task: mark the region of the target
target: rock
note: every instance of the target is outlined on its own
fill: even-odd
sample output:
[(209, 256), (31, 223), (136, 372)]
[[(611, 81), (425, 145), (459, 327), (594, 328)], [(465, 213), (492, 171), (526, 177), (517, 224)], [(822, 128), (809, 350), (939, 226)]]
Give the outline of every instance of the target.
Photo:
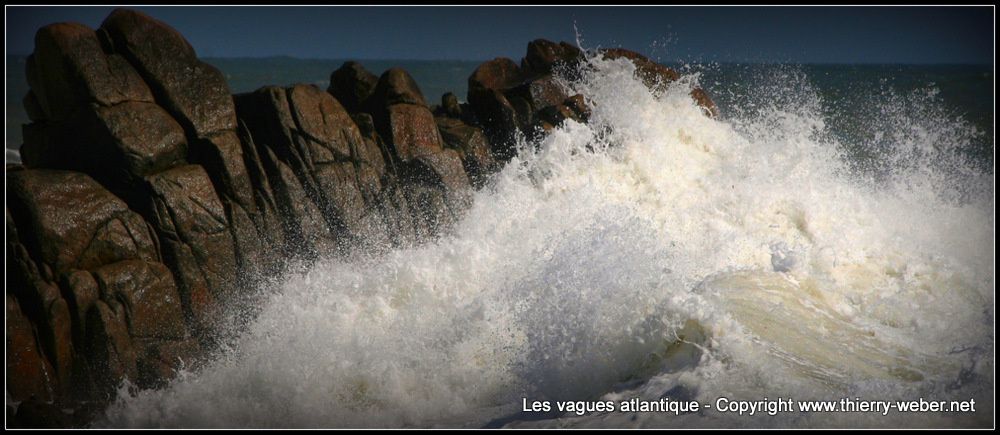
[(23, 307), (30, 318), (34, 318), (40, 343), (44, 352), (55, 370), (57, 385), (57, 397), (65, 395), (70, 384), (73, 371), (74, 355), (72, 336), (72, 321), (68, 305), (61, 296), (59, 288), (53, 284), (41, 281), (36, 281), (32, 284), (34, 295), (23, 300)]
[(228, 86), (222, 73), (214, 67), (198, 60), (194, 49), (176, 30), (161, 22), (134, 10), (116, 9), (102, 22), (101, 31), (106, 33), (115, 53), (121, 53), (137, 70), (162, 104), (193, 136), (206, 137), (212, 133), (236, 129), (236, 119)]
[[(87, 166), (96, 171), (103, 162), (105, 168), (110, 164), (123, 169), (134, 178), (121, 181), (129, 183), (135, 182), (142, 177), (184, 163), (187, 152), (187, 143), (182, 129), (168, 114), (155, 104), (143, 102), (124, 102), (115, 106), (98, 108), (93, 124), (98, 130), (91, 136), (95, 141), (111, 148), (104, 154), (110, 158), (101, 162), (95, 161)], [(103, 156), (93, 156), (94, 161)]]
[[(135, 193), (129, 190), (144, 176), (184, 162), (187, 152), (187, 143), (182, 128), (162, 109), (154, 103), (153, 95), (140, 76), (123, 57), (104, 53), (96, 33), (83, 25), (63, 23), (43, 27), (36, 35), (36, 48), (29, 61), (27, 70), (31, 91), (42, 113), (35, 115), (36, 122), (25, 129), (25, 143), (22, 149), (22, 158), (29, 167), (79, 170), (87, 173), (120, 195)], [(121, 169), (108, 172), (109, 165)]]
[(132, 211), (120, 200), (84, 174), (66, 171), (42, 170), (25, 170), (8, 173), (8, 206), (19, 229), (20, 236), (25, 245), (41, 263), (51, 268), (54, 274), (58, 275), (75, 269), (86, 270), (105, 264), (127, 259), (140, 259), (157, 262), (159, 257), (148, 227), (141, 217)]
[(361, 164), (371, 166), (378, 175), (380, 179), (385, 176), (387, 169), (385, 156), (390, 152), (384, 146), (381, 137), (379, 137), (375, 129), (374, 121), (369, 113), (360, 113), (351, 117), (358, 126), (364, 140), (364, 144), (359, 146), (357, 144), (352, 151), (352, 156)]
[(224, 210), (207, 175), (202, 167), (197, 165), (185, 165), (147, 177), (149, 192), (149, 201), (146, 205), (150, 222), (157, 233), (163, 250), (165, 263), (175, 272), (181, 297), (198, 327), (208, 327), (213, 321), (216, 299), (232, 297), (233, 279), (236, 274), (236, 262), (232, 237)]
[[(298, 85), (287, 89), (270, 87), (236, 97), (240, 115), (258, 147), (265, 147), (281, 162), (281, 166), (289, 169), (308, 198), (320, 211), (329, 228), (326, 234), (339, 234), (345, 236), (344, 242), (366, 231), (362, 221), (365, 206), (364, 197), (359, 186), (358, 165), (376, 171), (381, 168), (380, 152), (372, 149), (373, 144), (366, 142), (354, 121), (336, 99), (313, 86)], [(285, 196), (301, 188), (290, 185), (291, 179), (275, 164), (271, 164), (272, 186), (281, 186), (289, 190), (279, 194)], [(292, 238), (302, 238), (293, 221), (290, 229)], [(309, 213), (298, 204), (288, 203), (292, 210)], [(297, 215), (299, 223), (305, 223), (305, 216)], [(366, 168), (367, 183), (373, 182)], [(258, 150), (262, 156), (269, 154)]]
[(550, 74), (524, 83), (515, 87), (504, 90), (504, 94), (515, 110), (520, 130), (531, 136), (535, 133), (531, 130), (531, 126), (537, 123), (539, 111), (550, 106), (559, 105), (568, 97), (562, 88)]
[[(681, 74), (668, 67), (657, 63), (638, 53), (630, 50), (617, 48), (615, 49), (607, 49), (602, 52), (603, 57), (607, 59), (615, 59), (624, 58), (629, 60), (636, 66), (636, 75), (654, 92), (661, 92), (665, 86), (679, 79)], [(718, 108), (702, 88), (695, 88), (690, 93), (692, 98), (705, 109), (706, 116), (713, 117), (719, 117)]]
[(442, 95), (442, 100), (441, 104), (442, 114), (446, 116), (458, 119), (462, 119), (462, 109), (456, 95), (450, 92), (449, 92)]
[[(240, 251), (241, 264), (248, 264), (261, 256), (259, 245), (260, 233), (270, 231), (259, 218), (239, 140), (235, 133), (235, 111), (225, 78), (217, 69), (200, 61), (188, 42), (178, 33), (167, 25), (138, 12), (118, 8), (107, 18), (96, 34), (104, 43), (104, 51), (115, 53), (108, 56), (134, 68), (134, 75), (148, 84), (147, 93), (162, 105), (124, 113), (150, 113), (141, 118), (133, 115), (110, 133), (104, 141), (144, 144), (148, 147), (170, 140), (183, 146), (173, 146), (158, 165), (145, 164), (150, 170), (130, 172), (133, 177), (120, 185), (135, 186), (142, 177), (187, 163), (184, 157), (207, 168), (234, 234), (247, 252)], [(68, 167), (90, 173), (107, 185), (115, 187), (98, 173), (109, 164), (106, 158), (93, 165)], [(131, 204), (142, 203), (145, 193), (115, 189)], [(155, 114), (163, 119), (142, 122)], [(123, 154), (131, 157), (132, 148), (124, 148)], [(96, 124), (85, 119), (84, 125)], [(167, 125), (172, 129), (168, 132), (163, 130)], [(147, 153), (135, 153), (143, 157)], [(166, 121), (172, 117), (176, 122)]]
[(347, 111), (333, 98), (312, 85), (297, 85), (288, 89), (289, 108), (293, 114), (297, 136), (292, 138), (300, 142), (299, 147), (306, 148), (314, 165), (349, 160), (351, 156), (351, 147), (363, 142), (360, 133)]
[(408, 162), (419, 156), (439, 152), (443, 145), (441, 136), (438, 130), (432, 113), (425, 107), (409, 104), (397, 104), (388, 107), (388, 117), (387, 128), (380, 132), (381, 137), (386, 138), (394, 157), (402, 162)]
[(20, 403), (17, 407), (17, 412), (11, 419), (10, 423), (12, 428), (38, 428), (49, 429), (68, 428), (76, 425), (72, 417), (61, 410), (59, 406), (53, 403), (47, 401), (36, 399), (31, 399)]
[(191, 160), (202, 165), (207, 169), (231, 226), (231, 233), (241, 248), (238, 255), (241, 271), (257, 273), (251, 266), (264, 255), (260, 241), (265, 233), (276, 230), (267, 226), (267, 219), (261, 216), (257, 208), (238, 137), (235, 133), (236, 123), (235, 109), (226, 79), (218, 69), (199, 60), (190, 44), (177, 32), (165, 24), (136, 11), (117, 9), (102, 23), (100, 32), (106, 36), (112, 50), (123, 55), (137, 70), (153, 91), (157, 100), (185, 128), (191, 148)]
[(45, 118), (51, 120), (66, 120), (78, 109), (92, 103), (106, 107), (128, 101), (153, 103), (153, 96), (137, 73), (119, 56), (106, 56), (94, 31), (84, 25), (72, 23), (58, 23), (41, 28), (35, 35), (35, 50), (29, 62), (28, 80)]
[(537, 39), (528, 43), (526, 56), (522, 62), (522, 69), (531, 72), (536, 75), (552, 74), (553, 70), (561, 66), (567, 66), (571, 67), (582, 59), (583, 53), (579, 48), (565, 42), (556, 43), (543, 39)]
[(481, 129), (468, 125), (457, 119), (451, 118), (437, 117), (436, 122), (443, 139), (445, 146), (457, 151), (467, 174), (475, 180), (473, 184), (478, 184), (482, 177), (494, 171), (496, 163), (490, 151), (488, 140)]
[(515, 143), (521, 133), (521, 123), (517, 111), (500, 90), (488, 89), (474, 94), (470, 92), (470, 103), (484, 131), (489, 138), (494, 155), (498, 160), (505, 161), (513, 157), (516, 153)]
[(125, 310), (129, 334), (131, 338), (163, 340), (177, 340), (187, 338), (187, 329), (184, 322), (180, 300), (171, 273), (164, 265), (140, 260), (125, 260), (100, 267), (94, 270), (93, 274), (100, 287), (101, 299), (121, 301)]
[(584, 122), (588, 120), (591, 114), (591, 110), (587, 104), (585, 98), (582, 94), (576, 94), (566, 99), (563, 103), (573, 111), (578, 119)]
[[(358, 126), (364, 140), (363, 144), (357, 145), (351, 152), (358, 169), (358, 185), (364, 196), (367, 207), (372, 207), (377, 202), (376, 198), (383, 188), (386, 179), (390, 174), (390, 169), (387, 163), (387, 158), (390, 152), (375, 130), (374, 121), (368, 113), (360, 113), (352, 116)], [(391, 174), (395, 177), (396, 171), (392, 170)]]
[(28, 318), (23, 314), (17, 301), (9, 292), (6, 296), (6, 358), (7, 384), (6, 389), (10, 400), (21, 401), (33, 397), (45, 401), (52, 400), (56, 386), (51, 383), (56, 379), (54, 369), (42, 353), (32, 325)]
[(296, 172), (306, 179), (311, 170), (296, 140), (298, 127), (293, 117), (285, 88), (265, 87), (251, 93), (241, 94), (234, 97), (240, 122), (245, 126), (248, 140), (252, 145), (270, 190), (268, 194), (273, 197), (278, 217), (281, 222), (284, 241), (283, 250), (291, 255), (315, 256), (316, 252), (328, 249), (335, 245), (335, 238), (313, 200), (308, 196), (307, 191)]
[(670, 68), (657, 63), (638, 53), (630, 50), (620, 48), (604, 49), (601, 53), (604, 58), (611, 60), (623, 58), (631, 61), (636, 68), (636, 74), (647, 86), (655, 90), (680, 78), (680, 74)]
[(507, 161), (516, 154), (516, 143), (519, 137), (524, 136), (530, 139), (536, 134), (535, 126), (539, 125), (538, 112), (544, 108), (562, 103), (568, 97), (555, 78), (549, 73), (540, 74), (528, 67), (534, 63), (544, 70), (552, 66), (558, 59), (544, 57), (542, 51), (543, 42), (529, 46), (535, 51), (531, 55), (531, 61), (525, 60), (525, 69), (520, 68), (509, 59), (499, 58), (481, 64), (469, 78), (469, 104), (488, 138), (494, 155), (500, 161)]
[(36, 95), (33, 91), (29, 90), (22, 101), (26, 113), (31, 121), (41, 121), (46, 119), (48, 115), (44, 111)]
[(129, 336), (126, 324), (126, 315), (120, 304), (111, 300), (109, 304), (99, 300), (88, 313), (86, 322), (87, 336), (84, 353), (88, 361), (99, 390), (93, 393), (97, 395), (108, 395), (124, 379), (137, 380), (136, 353)]
[[(105, 394), (115, 385), (106, 383), (126, 377), (135, 380), (134, 339), (165, 340), (184, 338), (188, 335), (172, 273), (161, 263), (156, 240), (149, 226), (120, 200), (84, 174), (66, 171), (22, 170), (8, 174), (8, 226), (15, 237), (8, 244), (9, 255), (14, 257), (14, 274), (21, 277), (11, 281), (20, 288), (14, 293), (25, 302), (18, 304), (36, 330), (40, 346), (51, 373), (27, 373), (23, 389), (32, 390), (31, 383), (52, 381), (48, 388), (58, 397), (67, 397), (71, 389), (75, 395)], [(88, 391), (92, 386), (89, 379), (96, 380), (100, 391)], [(39, 269), (29, 257), (38, 259)], [(20, 248), (22, 239), (27, 248)]]
[(706, 115), (712, 118), (716, 118), (719, 117), (719, 111), (714, 102), (702, 88), (696, 88), (691, 91), (690, 95), (703, 109), (704, 107)]
[(413, 160), (404, 164), (401, 169), (402, 175), (401, 180), (406, 186), (406, 195), (414, 218), (427, 229), (422, 237), (432, 236), (451, 226), (468, 206), (471, 200), (471, 185), (462, 165), (461, 159), (456, 151), (451, 149), (445, 149), (437, 153), (420, 155)]
[(452, 191), (461, 191), (468, 190), (469, 182), (467, 176), (461, 165), (461, 160), (457, 152), (451, 149), (446, 149), (436, 153), (422, 155), (414, 159), (413, 164), (409, 165), (405, 180), (440, 186)]
[(374, 140), (377, 134), (373, 118), (369, 113), (359, 113), (351, 116), (354, 121), (363, 137)]
[[(28, 167), (78, 170), (87, 173), (120, 196), (127, 198), (136, 194), (134, 187), (144, 176), (185, 162), (187, 151), (187, 143), (182, 128), (156, 104), (141, 102), (124, 102), (114, 106), (81, 109), (73, 119), (57, 124), (33, 124), (34, 131), (26, 131), (25, 144), (22, 148), (22, 159)], [(121, 168), (115, 171), (108, 171), (108, 167)]]
[(373, 112), (379, 109), (390, 105), (401, 104), (410, 104), (422, 106), (426, 108), (428, 105), (421, 91), (416, 83), (410, 75), (404, 70), (400, 68), (391, 68), (381, 75), (369, 101), (369, 112)]
[(539, 113), (539, 118), (543, 121), (553, 126), (557, 126), (567, 119), (574, 119), (578, 120), (576, 113), (567, 106), (560, 103), (559, 105), (549, 106), (543, 109)]
[(349, 60), (331, 74), (328, 92), (340, 102), (348, 112), (353, 113), (361, 111), (367, 99), (372, 95), (378, 82), (379, 78), (367, 70), (359, 63)]
[(85, 323), (87, 313), (100, 297), (100, 289), (97, 282), (89, 271), (73, 270), (63, 275), (59, 285), (69, 305), (73, 328), (73, 341), (80, 344), (86, 336)]
[(201, 348), (196, 340), (190, 339), (186, 340), (165, 341), (145, 346), (145, 351), (137, 362), (137, 367), (139, 379), (139, 384), (149, 388), (158, 388), (164, 386), (164, 380), (171, 379), (176, 373), (179, 368), (184, 367), (189, 369), (201, 352)]
[(478, 66), (468, 80), (468, 98), (471, 103), (474, 99), (474, 94), (489, 90), (501, 90), (519, 85), (523, 80), (523, 75), (521, 70), (515, 62), (507, 58), (496, 58)]

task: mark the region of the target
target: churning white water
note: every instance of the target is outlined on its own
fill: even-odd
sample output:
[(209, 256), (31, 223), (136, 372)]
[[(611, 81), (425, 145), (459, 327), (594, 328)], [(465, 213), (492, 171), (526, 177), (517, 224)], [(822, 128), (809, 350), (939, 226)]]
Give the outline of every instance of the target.
[[(286, 279), (228, 349), (206, 365), (157, 390), (123, 393), (97, 426), (185, 427), (582, 426), (610, 427), (803, 426), (986, 426), (992, 421), (994, 289), (993, 174), (979, 174), (958, 158), (963, 126), (929, 113), (895, 110), (891, 100), (882, 111), (887, 147), (867, 166), (850, 165), (841, 145), (827, 135), (818, 100), (805, 78), (791, 74), (753, 98), (754, 110), (728, 114), (727, 120), (708, 119), (688, 96), (695, 74), (655, 96), (633, 77), (634, 67), (626, 61), (595, 60), (580, 82), (566, 84), (590, 97), (594, 115), (588, 125), (569, 122), (537, 144), (528, 147), (476, 195), (472, 207), (454, 229), (434, 243), (390, 253), (373, 260), (325, 260)], [(709, 410), (681, 415), (659, 413), (521, 414), (522, 400), (624, 400), (634, 397), (653, 401), (663, 397), (713, 403), (719, 397), (741, 400), (775, 399), (976, 400), (978, 413), (873, 414), (795, 413), (743, 416)], [(697, 322), (709, 337), (689, 365), (661, 357), (687, 322)]]

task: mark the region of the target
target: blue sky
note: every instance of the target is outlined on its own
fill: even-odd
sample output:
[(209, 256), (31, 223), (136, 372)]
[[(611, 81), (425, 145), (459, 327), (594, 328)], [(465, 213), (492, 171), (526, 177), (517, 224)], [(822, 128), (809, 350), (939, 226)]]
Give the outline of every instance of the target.
[[(578, 29), (585, 47), (623, 46), (649, 54), (661, 61), (837, 63), (993, 63), (993, 11), (992, 7), (964, 8), (938, 7), (579, 7), (139, 7), (143, 11), (174, 26), (188, 38), (201, 57), (257, 57), (283, 55), (305, 58), (403, 59), (457, 59), (480, 60), (503, 56), (520, 59), (528, 41), (537, 38), (573, 41)], [(113, 7), (5, 7), (7, 54), (27, 54), (32, 51), (34, 31), (47, 23), (74, 20), (96, 28)]]

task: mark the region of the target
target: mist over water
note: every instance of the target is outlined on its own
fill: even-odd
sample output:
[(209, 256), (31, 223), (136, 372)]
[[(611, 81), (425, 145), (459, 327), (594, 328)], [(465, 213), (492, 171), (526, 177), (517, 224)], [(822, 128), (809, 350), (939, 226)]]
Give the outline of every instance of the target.
[[(760, 73), (754, 86), (725, 101), (723, 120), (708, 119), (687, 94), (701, 77), (694, 72), (655, 96), (633, 76), (634, 67), (626, 61), (593, 60), (581, 79), (564, 85), (588, 96), (594, 112), (587, 126), (569, 121), (536, 144), (522, 143), (522, 152), (478, 192), (463, 220), (433, 243), (365, 259), (326, 259), (286, 277), (276, 290), (262, 295), (257, 317), (234, 327), (235, 339), (202, 367), (182, 374), (163, 389), (123, 393), (95, 425), (153, 427), (481, 427), (499, 420), (512, 426), (681, 427), (987, 426), (993, 421), (994, 175), (969, 151), (981, 137), (975, 126), (943, 111), (933, 91), (876, 94), (852, 108), (868, 115), (862, 133), (850, 139), (830, 128), (838, 121), (804, 72), (788, 66)], [(803, 400), (854, 397), (871, 400), (976, 400), (978, 414), (785, 414), (749, 417), (708, 411), (692, 414), (618, 413), (519, 418), (521, 400), (605, 400), (685, 398), (712, 404), (719, 396), (745, 400), (783, 397)], [(691, 319), (711, 336), (696, 364), (681, 367), (652, 364)]]

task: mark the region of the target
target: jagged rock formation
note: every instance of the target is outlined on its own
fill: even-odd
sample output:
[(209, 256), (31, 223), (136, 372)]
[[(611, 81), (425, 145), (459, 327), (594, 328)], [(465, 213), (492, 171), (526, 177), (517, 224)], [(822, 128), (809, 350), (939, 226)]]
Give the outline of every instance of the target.
[[(181, 364), (191, 365), (212, 346), (223, 314), (264, 278), (279, 275), (289, 258), (310, 261), (325, 255), (356, 255), (419, 243), (447, 230), (469, 204), (472, 192), (514, 155), (513, 138), (539, 136), (568, 119), (585, 122), (590, 114), (584, 95), (567, 95), (557, 76), (570, 76), (585, 54), (571, 44), (532, 40), (520, 65), (503, 57), (484, 63), (469, 77), (468, 104), (449, 92), (432, 108), (409, 73), (396, 67), (376, 76), (352, 61), (333, 72), (326, 92), (312, 85), (272, 86), (233, 96), (221, 72), (198, 59), (191, 45), (170, 26), (135, 11), (118, 9), (97, 30), (68, 22), (40, 28), (26, 68), (31, 89), (23, 101), (32, 122), (24, 126), (23, 165), (7, 167), (7, 393), (19, 407), (7, 410), (14, 424), (68, 426), (86, 421), (87, 411), (66, 415), (58, 410), (103, 406), (123, 379), (150, 388), (169, 378)], [(650, 87), (664, 86), (678, 77), (674, 71), (628, 50), (607, 50), (603, 56), (630, 58)], [(714, 106), (702, 90), (691, 94), (714, 117)]]

